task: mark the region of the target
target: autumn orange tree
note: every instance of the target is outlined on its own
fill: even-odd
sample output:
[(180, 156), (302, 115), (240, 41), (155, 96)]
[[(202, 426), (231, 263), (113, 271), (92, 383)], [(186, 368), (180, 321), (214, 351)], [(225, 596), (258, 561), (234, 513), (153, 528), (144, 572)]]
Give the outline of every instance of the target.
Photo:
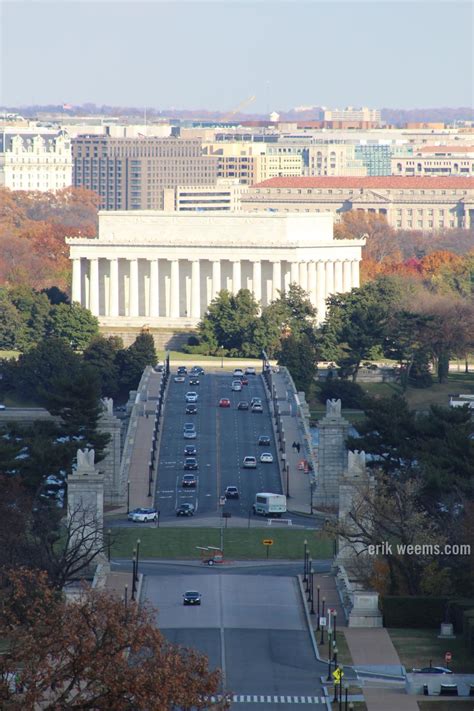
[(44, 575), (27, 569), (3, 571), (0, 590), (3, 598), (3, 612), (0, 622), (0, 634), (6, 647), (6, 654), (0, 656), (0, 701), (3, 708), (22, 710), (40, 708), (44, 711), (75, 709), (101, 711), (169, 711), (173, 709), (229, 708), (227, 696), (214, 703), (208, 698), (217, 693), (222, 678), (219, 671), (209, 671), (207, 657), (195, 651), (168, 643), (155, 625), (156, 611), (147, 606), (121, 600), (103, 591), (84, 588), (78, 598), (70, 603), (48, 586)]

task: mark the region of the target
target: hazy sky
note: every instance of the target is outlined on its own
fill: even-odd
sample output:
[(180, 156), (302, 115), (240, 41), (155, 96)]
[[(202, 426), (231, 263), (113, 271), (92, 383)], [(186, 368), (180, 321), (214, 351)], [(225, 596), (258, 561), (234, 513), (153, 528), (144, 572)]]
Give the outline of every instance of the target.
[(301, 105), (396, 107), (469, 106), (473, 104), (473, 3), (455, 0), (344, 1), (297, 0), (280, 2), (273, 0), (247, 1), (219, 0), (212, 2), (94, 0), (46, 2), (39, 0), (0, 0), (1, 44), (0, 105), (15, 106), (30, 104), (94, 102), (100, 104), (230, 110), (252, 94), (258, 97), (247, 111), (285, 110)]

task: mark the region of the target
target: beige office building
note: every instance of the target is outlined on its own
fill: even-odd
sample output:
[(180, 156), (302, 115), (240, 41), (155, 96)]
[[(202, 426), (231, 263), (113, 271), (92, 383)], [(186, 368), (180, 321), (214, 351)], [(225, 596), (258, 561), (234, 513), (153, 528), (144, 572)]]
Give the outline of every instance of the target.
[(383, 214), (392, 227), (399, 229), (431, 231), (448, 228), (461, 228), (472, 229), (474, 225), (474, 178), (450, 177), (423, 177), (376, 176), (372, 177), (326, 177), (274, 178), (251, 187), (246, 195), (242, 196), (242, 209), (251, 212), (272, 211), (290, 213), (331, 212), (336, 220), (340, 220), (343, 213), (352, 210)]
[(0, 185), (12, 190), (41, 191), (55, 191), (63, 189), (72, 185), (72, 161), (71, 142), (69, 136), (63, 132), (32, 133), (23, 130), (19, 132), (6, 130), (0, 133)]
[(367, 169), (362, 160), (356, 158), (355, 151), (355, 145), (347, 143), (337, 142), (332, 143), (321, 143), (313, 144), (308, 147), (308, 170), (307, 174), (310, 176), (363, 176), (367, 175)]
[(450, 175), (470, 177), (474, 176), (474, 145), (459, 145), (443, 146), (439, 145), (421, 146), (411, 153), (400, 152), (391, 159), (392, 175), (421, 176), (446, 176)]
[(242, 183), (237, 179), (218, 179), (216, 185), (202, 186), (181, 186), (164, 190), (164, 211), (171, 212), (202, 212), (241, 211), (241, 196), (248, 191), (248, 186)]

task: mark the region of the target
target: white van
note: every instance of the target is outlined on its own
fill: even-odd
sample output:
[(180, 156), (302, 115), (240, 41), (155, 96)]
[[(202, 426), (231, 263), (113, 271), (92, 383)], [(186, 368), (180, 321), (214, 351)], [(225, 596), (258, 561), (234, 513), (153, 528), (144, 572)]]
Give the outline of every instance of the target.
[(273, 493), (264, 492), (256, 494), (255, 501), (253, 505), (253, 511), (255, 515), (259, 515), (268, 516), (276, 518), (280, 518), (283, 513), (286, 513), (287, 509), (287, 500), (285, 495), (275, 494)]

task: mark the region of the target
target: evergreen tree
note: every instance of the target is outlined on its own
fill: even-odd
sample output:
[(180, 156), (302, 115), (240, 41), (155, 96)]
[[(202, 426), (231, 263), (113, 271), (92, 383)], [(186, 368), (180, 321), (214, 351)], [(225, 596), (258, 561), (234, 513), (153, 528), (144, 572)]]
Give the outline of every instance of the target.
[(88, 310), (76, 303), (70, 304), (61, 303), (52, 307), (51, 311), (49, 327), (49, 333), (54, 336), (64, 339), (75, 350), (84, 350), (90, 342), (92, 338), (98, 335), (98, 319)]

